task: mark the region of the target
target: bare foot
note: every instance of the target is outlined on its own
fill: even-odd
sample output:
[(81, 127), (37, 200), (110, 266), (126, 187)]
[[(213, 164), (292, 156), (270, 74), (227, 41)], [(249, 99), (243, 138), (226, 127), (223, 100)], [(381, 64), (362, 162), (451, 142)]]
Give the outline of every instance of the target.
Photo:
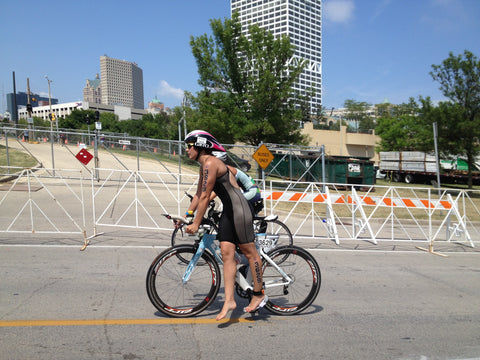
[(234, 302), (225, 302), (221, 311), (217, 316), (216, 319), (218, 321), (223, 319), (227, 316), (229, 312), (234, 310), (237, 307), (236, 302), (232, 301)]
[(261, 295), (259, 296), (253, 296), (250, 303), (247, 307), (244, 308), (244, 312), (248, 312), (249, 313), (255, 311), (259, 308), (263, 307), (267, 301), (269, 299), (265, 296), (267, 295)]

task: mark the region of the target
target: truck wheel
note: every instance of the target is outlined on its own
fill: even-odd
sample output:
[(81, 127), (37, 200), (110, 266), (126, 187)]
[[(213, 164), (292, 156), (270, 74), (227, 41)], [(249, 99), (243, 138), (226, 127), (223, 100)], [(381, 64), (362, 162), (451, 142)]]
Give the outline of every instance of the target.
[(403, 181), (403, 177), (402, 175), (398, 173), (394, 173), (393, 176), (393, 181), (396, 182), (401, 182)]
[(410, 174), (406, 174), (405, 177), (405, 182), (409, 184), (415, 183), (414, 182), (414, 175)]

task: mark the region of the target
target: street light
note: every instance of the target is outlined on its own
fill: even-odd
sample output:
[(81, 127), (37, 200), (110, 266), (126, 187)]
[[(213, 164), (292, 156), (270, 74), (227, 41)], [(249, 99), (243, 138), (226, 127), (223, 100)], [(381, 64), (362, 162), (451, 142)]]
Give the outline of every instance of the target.
[(183, 115), (179, 121), (178, 122), (179, 150), (179, 155), (181, 155), (181, 147), (180, 145), (182, 140), (181, 137), (181, 124), (183, 121), (184, 131), (184, 139), (185, 139), (187, 134), (186, 121), (186, 114), (185, 107), (190, 105), (189, 104), (186, 96), (185, 94), (182, 101)]
[[(47, 75), (45, 75), (45, 79), (46, 79), (48, 83), (48, 87), (49, 101), (50, 114), (52, 114), (52, 110), (51, 95), (51, 89), (50, 85), (52, 81), (52, 80), (49, 79)], [(51, 127), (52, 129), (52, 126)]]
[(179, 169), (180, 183), (181, 181), (181, 157), (182, 153), (181, 126), (182, 121), (183, 121), (184, 129), (184, 141), (186, 138), (187, 133), (186, 122), (186, 118), (185, 107), (188, 106), (188, 101), (186, 95), (184, 95), (182, 102), (183, 114), (182, 118), (178, 121), (178, 132), (179, 140), (178, 147), (179, 165)]
[(53, 173), (55, 177), (54, 155), (53, 146), (53, 122), (51, 118), (50, 118), (52, 114), (51, 92), (51, 88), (50, 85), (52, 81), (52, 80), (49, 79), (47, 75), (45, 75), (45, 79), (47, 80), (48, 84), (49, 103), (50, 113), (50, 117), (49, 115), (50, 121), (50, 125), (51, 130), (50, 135), (51, 148), (52, 158), (52, 163)]

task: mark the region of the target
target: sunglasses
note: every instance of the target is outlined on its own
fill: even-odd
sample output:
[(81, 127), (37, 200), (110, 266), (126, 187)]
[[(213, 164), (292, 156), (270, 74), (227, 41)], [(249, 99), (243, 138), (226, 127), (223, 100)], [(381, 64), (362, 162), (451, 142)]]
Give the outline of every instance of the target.
[(189, 149), (195, 145), (194, 143), (187, 143), (186, 146), (187, 149)]

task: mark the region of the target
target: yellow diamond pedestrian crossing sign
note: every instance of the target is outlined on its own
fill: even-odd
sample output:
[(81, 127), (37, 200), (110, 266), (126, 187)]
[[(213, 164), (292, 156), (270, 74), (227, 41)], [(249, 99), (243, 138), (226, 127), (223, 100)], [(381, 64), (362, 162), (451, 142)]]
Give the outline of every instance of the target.
[(259, 165), (265, 170), (274, 158), (273, 154), (270, 151), (266, 146), (265, 144), (262, 144), (255, 152), (252, 156), (254, 160), (256, 160)]

